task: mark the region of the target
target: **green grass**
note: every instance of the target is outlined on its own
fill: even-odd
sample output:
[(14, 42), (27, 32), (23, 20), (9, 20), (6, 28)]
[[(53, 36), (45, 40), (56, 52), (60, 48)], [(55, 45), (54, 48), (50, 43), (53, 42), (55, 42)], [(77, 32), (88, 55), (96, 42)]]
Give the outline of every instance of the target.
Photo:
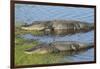
[[(59, 59), (58, 57), (60, 56), (53, 54), (26, 54), (25, 51), (26, 49), (31, 48), (34, 46), (35, 46), (39, 43), (36, 41), (32, 41), (34, 42), (29, 43), (29, 41), (19, 38), (16, 38), (16, 42), (17, 42), (20, 44), (16, 44), (15, 47), (15, 64), (18, 65), (31, 65), (35, 64), (33, 65), (38, 64), (47, 64), (56, 63), (60, 60)], [(27, 42), (26, 43), (26, 41), (27, 41)], [(22, 43), (20, 43), (20, 42), (21, 42)]]
[(26, 54), (25, 51), (27, 49), (29, 49), (39, 44), (39, 42), (34, 40), (26, 40), (22, 38), (16, 36), (18, 35), (29, 34), (37, 35), (41, 35), (44, 33), (40, 31), (29, 31), (21, 30), (20, 28), (22, 24), (18, 23), (15, 28), (15, 64), (16, 66), (21, 65), (30, 65), (45, 64), (49, 64), (56, 63), (60, 62), (61, 64), (62, 59), (60, 58), (64, 56), (60, 56), (59, 54)]

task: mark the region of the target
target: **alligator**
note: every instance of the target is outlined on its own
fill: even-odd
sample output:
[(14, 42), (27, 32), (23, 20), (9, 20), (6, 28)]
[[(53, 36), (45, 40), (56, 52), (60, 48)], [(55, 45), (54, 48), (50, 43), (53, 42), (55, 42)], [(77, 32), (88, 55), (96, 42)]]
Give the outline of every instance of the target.
[(67, 52), (76, 52), (84, 50), (87, 50), (94, 47), (94, 43), (85, 43), (73, 41), (56, 41), (51, 43), (46, 44), (48, 43), (44, 43), (38, 44), (38, 45), (31, 48), (25, 50), (25, 53), (30, 54), (35, 54), (33, 53), (41, 54), (54, 53)]
[(26, 30), (30, 31), (28, 30), (32, 31), (36, 30), (38, 31), (42, 31), (45, 33), (43, 34), (49, 35), (47, 34), (58, 35), (64, 35), (65, 33), (65, 35), (69, 34), (73, 34), (81, 32), (84, 32), (82, 33), (90, 31), (94, 29), (94, 23), (83, 22), (79, 21), (71, 20), (51, 20), (49, 21), (35, 21), (31, 24), (22, 26), (21, 28), (22, 30)]

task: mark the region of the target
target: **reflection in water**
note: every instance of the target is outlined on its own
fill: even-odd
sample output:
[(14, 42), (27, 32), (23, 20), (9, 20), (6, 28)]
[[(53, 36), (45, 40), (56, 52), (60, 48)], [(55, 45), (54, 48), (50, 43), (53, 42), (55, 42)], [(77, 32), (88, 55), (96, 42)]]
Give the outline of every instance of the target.
[[(70, 62), (85, 61), (93, 61), (94, 59), (94, 48), (90, 49), (77, 52), (64, 52), (52, 54), (50, 54), (46, 56), (47, 55), (43, 56), (41, 54), (42, 57), (50, 59), (50, 61), (48, 60), (46, 61), (53, 62), (55, 59), (55, 63), (58, 62), (63, 62), (61, 63), (66, 62)], [(90, 43), (94, 41), (92, 39), (94, 38), (91, 36), (95, 35), (92, 33), (95, 31), (91, 31), (87, 33), (82, 34), (84, 33), (75, 34), (75, 35), (60, 36), (56, 36), (56, 39), (55, 36), (36, 36), (29, 34), (23, 35), (19, 35), (25, 39), (30, 39), (37, 40), (41, 43), (45, 42), (43, 43), (49, 43), (53, 42), (54, 37), (56, 41), (76, 41), (88, 43), (90, 42)], [(47, 56), (52, 56), (52, 58), (50, 57)], [(87, 35), (88, 39), (86, 37)]]
[[(70, 20), (76, 20), (84, 22), (85, 21), (90, 23), (94, 23), (94, 9), (90, 8), (84, 8), (68, 7), (50, 6), (34, 5), (18, 4), (16, 4), (15, 11), (15, 21), (19, 21), (23, 22), (24, 21), (26, 23), (30, 24), (34, 21), (49, 20), (59, 19), (66, 20), (66, 19), (68, 20), (72, 19)], [(68, 52), (64, 53), (64, 52), (58, 54), (58, 53), (52, 54), (38, 55), (43, 57), (44, 58), (40, 58), (46, 63), (53, 63), (62, 62), (60, 63), (68, 62), (89, 61), (93, 61), (94, 59), (94, 48), (91, 49), (78, 52)], [(89, 31), (91, 32), (83, 33), (85, 34), (81, 33), (80, 33), (72, 35), (62, 36), (35, 36), (30, 34), (22, 35), (20, 36), (26, 39), (30, 39), (37, 40), (42, 43), (44, 42), (45, 43), (50, 43), (54, 41), (54, 40), (57, 41), (76, 41), (90, 43), (90, 42), (94, 42), (94, 31)], [(75, 13), (72, 12), (74, 11)]]
[(43, 60), (44, 63), (49, 63), (47, 64), (51, 63), (49, 64), (54, 63), (64, 63), (75, 62), (88, 61), (93, 61), (94, 60), (93, 55), (94, 49), (92, 48), (93, 49), (84, 50), (76, 52), (62, 52), (58, 53), (44, 54), (41, 55), (41, 54), (38, 56), (43, 57), (43, 58), (40, 59)]
[(83, 50), (76, 52), (70, 52), (64, 53), (62, 52), (61, 54), (57, 54), (63, 57), (62, 58), (60, 61), (62, 62), (66, 62), (67, 61), (72, 62), (85, 61), (93, 61), (94, 60), (93, 55), (94, 49), (92, 48), (93, 49)]
[[(93, 41), (94, 37), (93, 38), (94, 34), (94, 31), (89, 31), (91, 32), (83, 33), (85, 34), (81, 33), (73, 35), (59, 36), (49, 36), (51, 35), (47, 36), (36, 36), (29, 34), (22, 35), (20, 36), (26, 39), (31, 39), (41, 41), (39, 42), (50, 43), (54, 41), (52, 40), (59, 41), (77, 41), (82, 42), (80, 41), (88, 43), (93, 42), (95, 41)], [(88, 37), (88, 38), (87, 39), (87, 37)]]

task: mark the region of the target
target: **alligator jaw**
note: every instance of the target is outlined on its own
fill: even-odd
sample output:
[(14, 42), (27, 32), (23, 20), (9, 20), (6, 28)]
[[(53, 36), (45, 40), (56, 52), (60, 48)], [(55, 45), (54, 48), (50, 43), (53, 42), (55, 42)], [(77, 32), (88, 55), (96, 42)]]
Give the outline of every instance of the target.
[(89, 49), (94, 47), (94, 44), (92, 43), (86, 44), (86, 43), (72, 42), (68, 43), (70, 42), (66, 42), (66, 45), (63, 41), (62, 43), (61, 41), (62, 45), (60, 44), (61, 45), (57, 44), (56, 45), (54, 44), (49, 45), (51, 44), (42, 44), (41, 46), (41, 44), (37, 46), (30, 49), (25, 50), (25, 53), (30, 54), (36, 54), (34, 53), (38, 54), (42, 54), (53, 53), (66, 52), (76, 52)]
[(44, 33), (44, 35), (50, 34), (55, 35), (64, 35), (73, 34), (81, 32), (84, 32), (82, 33), (90, 31), (94, 29), (94, 23), (89, 23), (77, 21), (70, 21), (72, 20), (69, 21), (65, 20), (67, 21), (60, 20), (62, 21), (59, 20), (57, 21), (51, 21), (47, 22), (49, 21), (43, 21), (45, 22), (40, 21), (40, 23), (34, 23), (28, 26), (24, 26), (20, 28), (23, 30), (32, 31), (43, 31)]

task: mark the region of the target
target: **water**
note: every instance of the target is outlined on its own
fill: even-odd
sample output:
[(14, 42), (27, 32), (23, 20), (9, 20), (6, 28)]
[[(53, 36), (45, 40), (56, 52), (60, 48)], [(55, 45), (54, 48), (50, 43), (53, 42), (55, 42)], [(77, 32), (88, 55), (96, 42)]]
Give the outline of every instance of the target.
[[(52, 43), (54, 41), (75, 41), (89, 43), (94, 42), (93, 38), (94, 39), (93, 35), (94, 37), (94, 33), (93, 32), (95, 31), (92, 31), (88, 32), (83, 34), (83, 33), (74, 34), (74, 35), (58, 36), (37, 36), (29, 34), (22, 35), (20, 36), (26, 39), (34, 39), (39, 41), (43, 43)], [(88, 37), (88, 38), (87, 39), (87, 37)]]
[[(94, 9), (92, 8), (85, 8), (77, 7), (79, 8), (73, 7), (64, 7), (54, 6), (56, 7), (51, 6), (47, 6), (33, 5), (19, 4), (14, 5), (16, 6), (15, 9), (15, 21), (24, 22), (30, 24), (34, 21), (45, 20), (63, 19), (72, 20), (76, 20), (83, 21), (91, 23), (94, 23)], [(83, 33), (79, 33), (74, 35), (58, 36), (54, 37), (56, 36), (36, 36), (29, 34), (22, 35), (20, 36), (26, 39), (34, 39), (39, 41), (40, 42), (44, 42), (48, 43), (53, 42), (54, 38), (56, 42), (57, 41), (76, 41), (90, 43), (90, 42), (94, 42), (94, 31), (89, 31), (91, 32)], [(71, 55), (71, 56), (65, 55), (61, 58), (62, 59), (58, 61), (61, 62), (66, 62), (68, 60), (71, 62), (89, 61), (93, 61), (94, 59), (94, 48), (90, 49), (82, 53), (78, 54)]]
[(61, 7), (57, 6), (53, 7), (54, 6), (47, 6), (35, 5), (31, 5), (21, 4), (23, 5), (19, 4), (14, 5), (16, 6), (15, 11), (15, 20), (18, 21), (22, 21), (23, 22), (24, 21), (26, 23), (32, 23), (33, 21), (46, 20), (62, 19), (73, 20), (86, 21), (87, 22), (94, 23), (94, 9), (92, 8), (85, 8), (77, 7), (79, 8), (73, 7)]

